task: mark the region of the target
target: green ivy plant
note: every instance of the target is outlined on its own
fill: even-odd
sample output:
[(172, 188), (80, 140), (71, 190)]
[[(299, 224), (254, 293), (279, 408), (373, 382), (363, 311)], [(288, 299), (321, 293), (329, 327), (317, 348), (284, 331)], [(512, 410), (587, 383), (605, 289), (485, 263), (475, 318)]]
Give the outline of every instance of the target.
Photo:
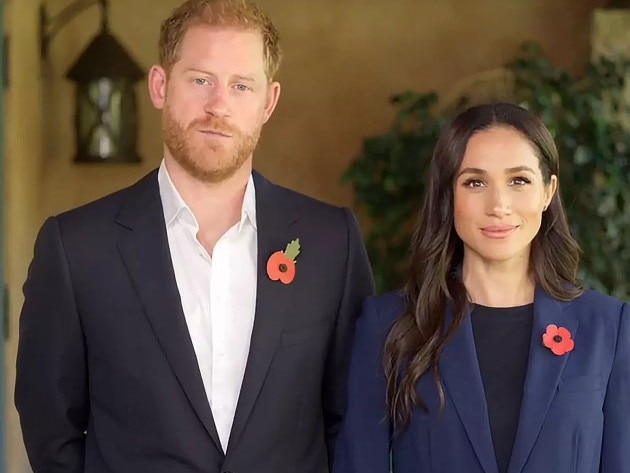
[[(560, 192), (567, 208), (572, 231), (582, 248), (582, 268), (580, 276), (585, 285), (626, 299), (630, 297), (630, 141), (629, 108), (623, 97), (629, 61), (602, 58), (589, 64), (582, 74), (574, 75), (551, 63), (536, 43), (525, 43), (519, 56), (506, 67), (514, 73), (515, 85), (513, 101), (526, 107), (540, 117), (553, 134), (561, 156)], [(440, 131), (450, 118), (468, 102), (465, 96), (457, 107), (445, 110), (438, 107), (437, 93), (404, 92), (389, 99), (396, 111), (391, 127), (381, 135), (365, 138), (361, 152), (342, 175), (342, 181), (352, 185), (357, 206), (367, 219), (366, 243), (373, 267), (378, 291), (382, 292), (400, 287), (405, 276), (412, 227), (423, 196), (425, 169)]]

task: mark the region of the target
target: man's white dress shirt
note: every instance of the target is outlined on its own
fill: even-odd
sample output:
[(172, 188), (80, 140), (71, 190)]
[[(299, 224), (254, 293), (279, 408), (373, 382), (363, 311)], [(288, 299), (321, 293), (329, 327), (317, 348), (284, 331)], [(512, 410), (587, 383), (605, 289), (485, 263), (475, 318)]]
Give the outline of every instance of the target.
[(172, 183), (163, 161), (157, 174), (173, 267), (184, 313), (206, 393), (224, 452), (226, 451), (249, 351), (255, 310), (257, 279), (257, 242), (256, 203), (253, 179), (251, 174), (247, 185), (239, 222), (228, 230), (216, 243), (212, 255), (208, 254), (196, 237), (199, 230), (197, 220)]

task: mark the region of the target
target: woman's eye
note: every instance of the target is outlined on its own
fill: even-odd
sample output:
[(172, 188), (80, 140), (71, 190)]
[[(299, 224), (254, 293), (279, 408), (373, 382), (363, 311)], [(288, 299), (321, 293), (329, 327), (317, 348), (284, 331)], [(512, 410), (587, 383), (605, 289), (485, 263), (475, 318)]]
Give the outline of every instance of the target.
[(484, 185), (483, 181), (482, 181), (479, 179), (468, 179), (462, 184), (466, 187), (472, 188), (481, 187)]
[(530, 183), (531, 181), (528, 179), (524, 177), (519, 177), (521, 176), (517, 177), (514, 177), (511, 182), (513, 184), (519, 186), (525, 185)]

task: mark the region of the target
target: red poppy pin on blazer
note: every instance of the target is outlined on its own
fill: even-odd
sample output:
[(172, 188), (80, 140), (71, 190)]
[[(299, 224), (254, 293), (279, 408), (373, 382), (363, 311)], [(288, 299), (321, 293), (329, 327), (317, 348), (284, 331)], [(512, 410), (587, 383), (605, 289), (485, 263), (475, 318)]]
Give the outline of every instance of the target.
[(295, 261), (300, 252), (300, 246), (299, 239), (294, 239), (289, 243), (284, 251), (275, 251), (269, 258), (267, 264), (267, 273), (269, 278), (274, 281), (280, 280), (284, 284), (288, 284), (292, 282), (295, 276), (296, 270), (296, 263)]
[(573, 350), (574, 346), (574, 340), (570, 337), (573, 337), (569, 330), (563, 327), (559, 327), (553, 324), (551, 324), (546, 327), (546, 331), (542, 337), (544, 346), (550, 349), (556, 356), (561, 356)]

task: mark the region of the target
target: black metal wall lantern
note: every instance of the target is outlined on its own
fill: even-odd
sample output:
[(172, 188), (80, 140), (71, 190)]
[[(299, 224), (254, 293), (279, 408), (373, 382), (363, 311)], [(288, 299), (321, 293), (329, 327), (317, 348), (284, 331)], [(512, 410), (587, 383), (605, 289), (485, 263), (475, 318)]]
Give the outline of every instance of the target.
[(90, 6), (100, 4), (101, 8), (101, 30), (93, 39), (66, 74), (67, 78), (76, 82), (75, 129), (76, 149), (75, 162), (106, 162), (127, 163), (140, 162), (141, 158), (137, 152), (137, 103), (134, 88), (134, 84), (145, 76), (144, 72), (108, 30), (107, 0), (77, 0), (54, 17), (48, 18), (44, 4), (40, 8), (40, 37), (42, 59), (47, 60), (49, 44), (53, 37), (70, 20)]

